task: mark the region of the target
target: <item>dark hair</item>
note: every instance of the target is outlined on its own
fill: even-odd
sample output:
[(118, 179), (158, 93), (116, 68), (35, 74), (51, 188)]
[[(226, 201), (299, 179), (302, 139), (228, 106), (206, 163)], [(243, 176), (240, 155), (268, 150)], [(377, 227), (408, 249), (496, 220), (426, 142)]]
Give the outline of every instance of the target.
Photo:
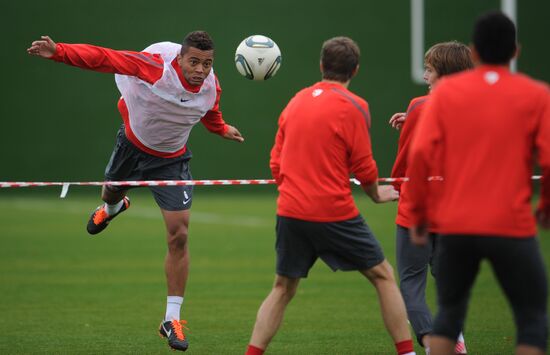
[(475, 23), (473, 36), (472, 40), (482, 62), (489, 64), (506, 64), (514, 57), (516, 50), (516, 29), (514, 23), (506, 15), (499, 11), (491, 11), (479, 17)]
[(440, 77), (473, 68), (473, 62), (471, 56), (471, 52), (468, 46), (456, 41), (450, 41), (436, 44), (433, 46), (426, 52), (424, 62), (431, 65), (435, 70), (438, 77)]
[(351, 79), (359, 63), (360, 51), (358, 45), (351, 39), (347, 37), (335, 37), (324, 42), (321, 53), (321, 62), (323, 69), (323, 79), (333, 80), (341, 82), (345, 82)]
[(187, 34), (183, 41), (181, 51), (182, 56), (186, 52), (189, 47), (193, 47), (202, 50), (214, 50), (214, 44), (210, 36), (207, 32), (203, 31), (194, 31)]

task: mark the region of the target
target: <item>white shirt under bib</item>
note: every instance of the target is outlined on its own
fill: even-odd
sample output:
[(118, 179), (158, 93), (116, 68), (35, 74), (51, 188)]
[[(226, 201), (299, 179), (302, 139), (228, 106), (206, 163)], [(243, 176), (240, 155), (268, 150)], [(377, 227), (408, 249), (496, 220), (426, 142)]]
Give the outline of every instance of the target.
[(181, 45), (169, 42), (154, 43), (143, 50), (143, 52), (160, 55), (164, 62), (164, 67), (162, 77), (152, 85), (134, 76), (115, 74), (115, 80), (118, 88), (128, 108), (130, 129), (137, 139), (146, 147), (162, 153), (172, 153), (182, 149), (187, 142), (192, 127), (215, 105), (216, 97), (216, 80), (212, 69), (203, 83), (198, 93), (189, 92), (183, 86), (176, 71), (172, 66), (172, 62), (181, 51)]

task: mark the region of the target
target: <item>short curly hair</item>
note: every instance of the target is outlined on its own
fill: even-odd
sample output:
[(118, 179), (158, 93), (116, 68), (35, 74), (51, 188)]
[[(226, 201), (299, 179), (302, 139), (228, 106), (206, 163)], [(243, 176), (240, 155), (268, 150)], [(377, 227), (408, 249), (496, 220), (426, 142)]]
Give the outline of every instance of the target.
[(208, 50), (214, 50), (214, 44), (212, 39), (208, 33), (204, 31), (194, 31), (187, 34), (183, 41), (181, 51), (181, 55), (185, 54), (190, 47), (196, 48), (203, 51)]

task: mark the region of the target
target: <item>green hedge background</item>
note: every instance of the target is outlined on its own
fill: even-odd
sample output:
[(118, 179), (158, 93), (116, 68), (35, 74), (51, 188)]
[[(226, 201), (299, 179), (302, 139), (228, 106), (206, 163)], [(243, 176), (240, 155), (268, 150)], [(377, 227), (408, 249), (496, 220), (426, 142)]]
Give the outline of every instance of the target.
[[(29, 56), (25, 51), (32, 41), (47, 33), (57, 42), (94, 44), (119, 49), (140, 50), (152, 43), (166, 40), (180, 42), (188, 31), (202, 29), (211, 33), (216, 45), (215, 69), (223, 89), (221, 105), (226, 121), (238, 127), (246, 138), (245, 144), (239, 145), (210, 134), (200, 124), (193, 129), (189, 145), (194, 154), (192, 169), (195, 178), (265, 178), (270, 176), (268, 161), (279, 113), (296, 91), (319, 80), (319, 54), (322, 41), (337, 35), (350, 36), (358, 42), (362, 51), (360, 72), (349, 88), (369, 101), (373, 121), (372, 136), (374, 153), (382, 176), (389, 175), (395, 154), (398, 134), (386, 124), (393, 112), (404, 110), (412, 97), (424, 94), (427, 87), (412, 83), (410, 71), (410, 2), (393, 0), (376, 1), (282, 0), (274, 3), (254, 0), (192, 2), (184, 1), (51, 0), (43, 2), (23, 0), (2, 2), (0, 27), (3, 37), (1, 63), (3, 80), (0, 110), (0, 180), (57, 180), (66, 181), (103, 179), (103, 171), (112, 150), (116, 131), (121, 121), (115, 106), (119, 95), (112, 75), (90, 72)], [(550, 1), (517, 1), (519, 37), (523, 52), (518, 62), (519, 70), (547, 82), (550, 78), (547, 15), (550, 11)], [(426, 48), (437, 42), (454, 39), (468, 43), (473, 22), (480, 13), (501, 6), (498, 0), (476, 1), (425, 0)], [(251, 82), (240, 76), (233, 63), (235, 49), (241, 40), (251, 34), (263, 34), (275, 39), (282, 51), (283, 63), (278, 75), (267, 82)]]

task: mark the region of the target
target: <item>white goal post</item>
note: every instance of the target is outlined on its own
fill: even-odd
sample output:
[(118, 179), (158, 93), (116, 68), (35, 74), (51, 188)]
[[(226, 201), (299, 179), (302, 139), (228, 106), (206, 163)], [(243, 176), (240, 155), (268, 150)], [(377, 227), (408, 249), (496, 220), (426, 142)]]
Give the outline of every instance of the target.
[[(425, 35), (425, 7), (424, 0), (411, 0), (411, 28), (410, 32), (411, 36), (411, 76), (414, 83), (419, 84), (424, 84), (423, 76), (424, 72)], [(517, 26), (517, 0), (501, 0), (501, 11), (508, 15)], [(516, 71), (517, 67), (517, 63), (515, 59), (511, 64), (511, 70)]]

